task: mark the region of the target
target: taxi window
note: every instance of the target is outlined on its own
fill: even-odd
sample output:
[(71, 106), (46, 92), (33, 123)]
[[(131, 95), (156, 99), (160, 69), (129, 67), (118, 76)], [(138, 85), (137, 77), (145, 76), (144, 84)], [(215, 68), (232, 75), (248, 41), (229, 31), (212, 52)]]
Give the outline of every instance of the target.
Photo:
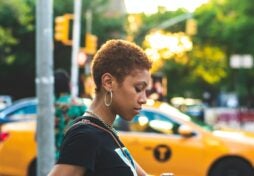
[(130, 125), (131, 132), (132, 131), (136, 131), (152, 133), (171, 134), (178, 134), (177, 130), (180, 125), (169, 118), (160, 113), (156, 112), (148, 111), (144, 111), (139, 115), (134, 118)]
[(115, 121), (114, 124), (114, 128), (119, 131), (125, 131), (142, 132), (151, 133), (170, 134), (178, 134), (178, 129), (180, 125), (180, 124), (160, 113), (151, 111), (142, 111), (139, 115), (135, 116), (133, 120), (129, 122), (124, 120), (118, 116)]

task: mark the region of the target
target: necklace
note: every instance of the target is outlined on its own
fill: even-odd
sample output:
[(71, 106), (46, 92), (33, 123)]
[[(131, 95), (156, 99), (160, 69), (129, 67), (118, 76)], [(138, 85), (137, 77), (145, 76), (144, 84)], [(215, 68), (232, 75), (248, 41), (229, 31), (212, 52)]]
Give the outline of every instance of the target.
[(97, 115), (93, 112), (91, 111), (86, 111), (86, 113), (91, 115), (92, 117), (97, 119), (98, 120), (106, 127), (116, 135), (118, 135), (118, 133), (112, 126), (108, 124), (104, 121)]
[[(102, 130), (103, 130), (111, 135), (114, 140), (118, 146), (120, 150), (121, 150), (123, 155), (128, 159), (130, 163), (134, 166), (134, 163), (132, 158), (130, 154), (126, 148), (123, 149), (121, 143), (120, 145), (120, 140), (116, 138), (116, 137), (112, 132), (112, 131), (107, 128), (105, 128), (88, 120), (86, 119), (81, 119), (83, 120), (79, 122), (86, 124), (89, 124)], [(93, 118), (95, 118), (94, 116)]]

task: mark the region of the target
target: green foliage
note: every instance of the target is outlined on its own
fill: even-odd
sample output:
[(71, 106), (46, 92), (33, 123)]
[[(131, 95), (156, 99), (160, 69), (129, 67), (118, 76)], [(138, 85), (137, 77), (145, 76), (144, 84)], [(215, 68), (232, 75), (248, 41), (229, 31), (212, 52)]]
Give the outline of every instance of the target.
[[(149, 33), (149, 31), (154, 30), (156, 29), (158, 25), (165, 21), (169, 20), (184, 13), (186, 13), (186, 11), (180, 9), (180, 10), (174, 12), (168, 11), (159, 11), (158, 13), (149, 15), (142, 14), (141, 17), (143, 22), (141, 23), (143, 24), (140, 28), (138, 33), (136, 35), (134, 41), (135, 39), (135, 42), (141, 45), (147, 33)], [(186, 22), (181, 22), (166, 29), (167, 31), (174, 32), (184, 31), (185, 23)]]
[(17, 44), (17, 40), (12, 36), (10, 30), (7, 30), (2, 27), (0, 27), (0, 63), (12, 64), (13, 63), (14, 57), (11, 53), (11, 46)]
[[(229, 59), (232, 54), (252, 54), (254, 57), (254, 48), (252, 47), (254, 44), (254, 33), (252, 32), (254, 29), (254, 23), (253, 19), (254, 13), (254, 8), (252, 0), (244, 0), (240, 2), (236, 0), (213, 0), (199, 8), (195, 13), (195, 15), (198, 20), (199, 28), (199, 32), (195, 39), (198, 45), (212, 45), (220, 48), (224, 51), (226, 55), (227, 61), (229, 64)], [(254, 106), (254, 100), (253, 102), (254, 92), (254, 85), (252, 80), (254, 79), (254, 68), (240, 71), (231, 69), (227, 63), (227, 67), (225, 69), (227, 75), (222, 81), (219, 85), (224, 91), (236, 92), (242, 101), (242, 105)]]
[[(123, 17), (119, 18), (110, 18), (96, 17), (98, 18), (96, 21), (96, 29), (95, 27), (94, 33), (98, 36), (100, 40), (100, 44), (104, 43), (106, 40), (114, 38), (125, 38), (125, 34), (126, 35), (123, 27), (124, 25), (125, 18)], [(106, 33), (108, 35), (103, 35)]]
[(193, 50), (190, 55), (191, 58), (189, 64), (193, 71), (192, 74), (193, 74), (197, 77), (200, 77), (203, 81), (208, 83), (208, 84), (212, 85), (221, 81), (226, 75), (226, 74), (225, 70), (227, 65), (226, 60), (225, 54), (221, 49), (217, 47), (207, 46), (198, 46), (193, 49)]
[[(35, 75), (35, 63), (36, 59), (35, 52), (35, 47), (36, 39), (35, 30), (36, 0), (0, 0), (0, 79), (1, 83), (0, 90), (0, 94), (8, 94), (12, 95), (14, 99), (29, 96), (34, 96), (35, 92), (35, 87), (34, 83)], [(81, 48), (84, 44), (84, 38), (86, 30), (86, 18), (85, 14), (88, 9), (92, 10), (93, 16), (92, 29), (92, 33), (98, 35), (100, 44), (109, 38), (118, 37), (124, 37), (124, 17), (116, 17), (112, 20), (110, 17), (106, 17), (105, 14), (108, 10), (108, 0), (82, 0), (82, 13), (81, 18), (82, 22), (81, 29), (81, 40), (80, 42)], [(54, 46), (54, 68), (63, 68), (70, 72), (71, 58), (71, 47), (55, 41)], [(54, 0), (53, 3), (54, 6), (52, 22), (53, 23), (56, 16), (62, 15), (66, 13), (73, 13), (74, 5), (74, 0)], [(22, 85), (18, 80), (22, 80)]]
[[(253, 18), (254, 14), (254, 8), (252, 0), (210, 0), (209, 3), (205, 4), (194, 12), (194, 17), (198, 22), (198, 34), (192, 38), (194, 46), (192, 51), (180, 55), (176, 55), (171, 59), (161, 61), (158, 66), (162, 67), (161, 71), (168, 77), (168, 96), (185, 96), (202, 97), (203, 91), (208, 91), (215, 95), (220, 91), (236, 91), (245, 103), (253, 105), (254, 95), (254, 73), (253, 68), (248, 70), (235, 70), (230, 68), (228, 64), (229, 60), (231, 54), (250, 54), (254, 55), (254, 22)], [(0, 93), (8, 93), (18, 97), (31, 96), (34, 92), (35, 62), (35, 0), (0, 0), (0, 68), (1, 72), (0, 77), (1, 84), (0, 89)], [(82, 14), (81, 39), (80, 44), (83, 48), (84, 42), (84, 38), (87, 28), (85, 14), (89, 8), (92, 12), (93, 19), (92, 24), (92, 33), (98, 36), (99, 41), (99, 45), (111, 38), (125, 38), (126, 16), (113, 16), (108, 15), (108, 0), (82, 0)], [(142, 46), (146, 34), (163, 22), (187, 12), (181, 9), (174, 12), (168, 12), (161, 8), (157, 14), (149, 15), (141, 14), (142, 24), (138, 31), (135, 34), (134, 41)], [(55, 41), (54, 46), (54, 67), (69, 70), (71, 62), (71, 48)], [(54, 17), (68, 13), (73, 13), (73, 0), (54, 0)], [(185, 20), (165, 30), (169, 32), (176, 32), (185, 31)], [(17, 83), (17, 79), (25, 81), (22, 85)]]
[[(212, 94), (219, 94), (220, 91), (235, 92), (244, 100), (242, 104), (252, 104), (254, 107), (254, 102), (247, 103), (247, 97), (252, 97), (254, 100), (254, 84), (252, 80), (254, 79), (254, 73), (253, 69), (243, 70), (240, 71), (231, 69), (229, 65), (229, 59), (232, 54), (252, 54), (254, 57), (254, 33), (252, 32), (254, 29), (254, 23), (253, 19), (254, 13), (254, 7), (251, 0), (244, 0), (240, 2), (237, 0), (212, 0), (205, 4), (195, 11), (193, 15), (198, 23), (198, 33), (193, 38), (193, 50), (188, 53), (184, 53), (169, 60), (163, 60), (161, 55), (161, 60), (156, 63), (156, 67), (162, 67), (162, 71), (167, 78), (168, 76), (168, 93), (170, 97), (187, 95), (197, 97), (202, 97), (202, 93), (208, 91)], [(152, 15), (146, 16), (143, 13), (143, 25), (140, 29), (140, 31), (136, 36), (135, 41), (140, 44), (142, 44), (147, 33), (152, 29), (156, 29), (156, 27), (164, 21), (187, 12), (180, 10), (176, 12), (168, 12), (162, 11)], [(181, 22), (165, 30), (172, 32), (177, 32), (184, 31), (185, 22)]]
[(208, 4), (203, 6), (197, 10), (195, 14), (198, 19), (199, 23), (199, 33), (198, 38), (199, 36), (201, 42), (208, 42), (217, 45), (219, 45), (224, 48), (227, 53), (254, 53), (254, 49), (245, 46), (250, 46), (254, 41), (253, 39), (254, 35), (251, 31), (254, 29), (253, 14), (254, 7), (251, 4), (253, 3), (249, 0), (245, 0), (240, 2), (235, 0), (231, 1), (228, 0), (223, 3), (217, 0), (217, 1), (213, 0)]
[[(222, 79), (226, 76), (225, 67), (226, 69), (226, 57), (224, 52), (221, 48), (209, 45), (209, 41), (206, 45), (199, 45), (199, 38), (197, 37), (193, 42), (194, 46), (191, 52), (173, 53), (170, 58), (164, 58), (163, 52), (165, 53), (169, 52), (164, 50), (160, 54), (160, 59), (154, 63), (153, 70), (155, 66), (155, 70), (161, 67), (160, 71), (168, 78), (168, 98), (176, 96), (189, 96), (202, 98), (203, 92), (216, 89), (214, 86), (218, 85)], [(153, 30), (160, 24), (182, 14), (187, 13), (181, 10), (174, 12), (167, 12), (155, 14), (148, 16), (143, 16), (143, 24), (147, 24), (141, 28), (141, 33), (138, 34), (136, 40), (145, 41), (144, 36), (143, 37), (142, 32), (147, 35), (145, 32)], [(184, 21), (166, 29), (167, 32), (178, 32), (185, 31), (185, 21)], [(150, 47), (147, 43), (143, 42), (143, 46), (145, 49)]]
[(10, 66), (16, 63), (18, 64), (20, 60), (18, 59), (17, 55), (19, 52), (19, 48), (22, 48), (21, 43), (22, 45), (22, 36), (23, 36), (29, 33), (34, 30), (33, 20), (34, 18), (31, 14), (31, 10), (29, 6), (21, 0), (1, 0), (0, 3), (0, 25), (1, 23), (0, 30), (0, 66), (3, 65), (3, 66), (8, 65)]

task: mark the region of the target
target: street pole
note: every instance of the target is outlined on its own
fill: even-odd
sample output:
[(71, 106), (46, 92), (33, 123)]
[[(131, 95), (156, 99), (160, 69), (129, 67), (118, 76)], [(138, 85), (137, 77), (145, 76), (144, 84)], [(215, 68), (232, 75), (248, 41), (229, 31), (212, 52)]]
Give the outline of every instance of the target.
[(54, 81), (53, 76), (53, 36), (52, 32), (53, 28), (53, 4), (52, 0), (37, 0), (36, 7), (36, 80), (35, 78), (36, 86), (36, 93), (38, 101), (38, 106), (37, 129), (36, 133), (37, 149), (37, 176), (46, 176), (54, 164), (55, 160), (54, 143), (54, 108), (53, 104), (54, 100), (53, 85)]
[[(86, 33), (92, 34), (92, 11), (89, 9), (87, 9), (86, 16)], [(87, 55), (87, 60), (85, 64), (85, 75), (87, 80), (87, 77), (91, 75), (91, 71), (90, 68), (92, 57), (89, 55)], [(87, 47), (86, 45), (85, 47)]]
[(92, 33), (92, 11), (89, 9), (87, 9), (86, 16), (86, 33)]
[(74, 15), (73, 30), (73, 34), (72, 36), (73, 40), (72, 51), (72, 55), (71, 74), (71, 94), (72, 98), (74, 98), (78, 96), (78, 55), (80, 47), (80, 24), (81, 4), (81, 0), (74, 0)]
[(192, 13), (186, 13), (181, 15), (180, 15), (173, 18), (171, 18), (167, 20), (162, 22), (161, 24), (157, 25), (156, 29), (163, 29), (168, 28), (176, 24), (178, 24), (178, 23), (186, 20), (192, 18)]

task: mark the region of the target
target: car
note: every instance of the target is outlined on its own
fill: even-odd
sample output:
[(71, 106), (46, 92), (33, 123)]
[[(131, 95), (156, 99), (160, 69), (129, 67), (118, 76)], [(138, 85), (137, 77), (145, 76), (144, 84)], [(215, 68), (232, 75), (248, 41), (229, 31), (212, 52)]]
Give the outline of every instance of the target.
[(35, 119), (27, 121), (18, 121), (10, 123), (3, 124), (0, 133), (0, 175), (19, 176), (35, 176), (36, 171), (35, 167), (35, 157), (37, 152), (35, 136), (36, 123)]
[[(13, 104), (0, 113), (0, 126), (2, 124), (2, 128), (0, 128), (0, 175), (10, 175), (17, 176), (15, 175), (24, 176), (32, 176), (36, 175), (36, 135), (35, 137), (36, 129), (36, 124), (38, 101), (36, 98), (26, 98), (18, 101)], [(89, 106), (91, 103), (91, 99), (87, 98), (77, 98), (74, 102), (80, 105)]]
[[(114, 126), (119, 132), (119, 136), (137, 162), (151, 175), (159, 175), (165, 172), (171, 172), (178, 176), (253, 176), (254, 156), (254, 134), (252, 133), (238, 130), (228, 129), (219, 130), (210, 128), (206, 128), (193, 122), (189, 116), (183, 113), (166, 103), (149, 101), (141, 111), (139, 115), (135, 116), (131, 122), (124, 121), (119, 116), (115, 121)], [(34, 164), (36, 160), (36, 142), (34, 137), (35, 133), (35, 121), (28, 122), (17, 122), (3, 125), (3, 131), (5, 138), (0, 147), (0, 158), (8, 158), (8, 160), (0, 160), (0, 174), (13, 175), (29, 175), (30, 171), (35, 169)], [(27, 146), (22, 148), (18, 146)], [(22, 138), (17, 136), (24, 136)]]
[(203, 102), (199, 99), (187, 98), (179, 97), (175, 97), (171, 99), (171, 102), (174, 106), (175, 107), (182, 111), (184, 113), (192, 117), (193, 118), (195, 118), (200, 121), (205, 121), (205, 111), (208, 107), (208, 105)]
[(221, 130), (209, 128), (192, 122), (192, 118), (183, 113), (166, 103), (152, 102), (141, 111), (140, 115), (136, 116), (131, 122), (124, 122), (119, 117), (116, 121), (116, 129), (122, 131), (120, 137), (126, 146), (140, 165), (149, 173), (154, 175), (158, 175), (163, 172), (172, 172), (178, 176), (233, 176), (254, 176), (254, 158), (254, 134), (250, 132), (246, 132), (232, 129), (221, 129)]
[[(24, 98), (16, 101), (12, 104), (8, 106), (0, 111), (0, 151), (1, 155), (0, 160), (0, 169), (4, 173), (9, 173), (9, 175), (22, 175), (22, 172), (19, 166), (23, 168), (27, 166), (25, 160), (31, 160), (30, 155), (32, 153), (33, 158), (35, 153), (36, 147), (34, 142), (26, 143), (22, 141), (30, 141), (34, 140), (35, 136), (34, 135), (35, 127), (28, 124), (31, 119), (35, 120), (37, 111), (37, 102), (36, 98), (30, 97), (32, 98)], [(1, 163), (8, 163), (8, 161), (13, 161), (13, 157), (10, 157), (10, 154), (15, 157), (18, 162), (19, 160), (20, 166), (18, 163), (17, 167), (12, 168), (6, 167), (5, 168), (6, 164)], [(2, 131), (2, 126), (8, 123), (11, 131), (14, 127), (14, 131), (11, 135), (15, 140), (8, 140), (10, 136), (9, 132)], [(16, 130), (16, 125), (9, 122), (17, 122), (25, 121), (24, 126), (19, 126)], [(30, 150), (26, 151), (25, 157), (18, 157), (23, 152), (20, 149), (26, 148), (27, 146)], [(17, 150), (15, 148), (21, 148)], [(14, 144), (11, 143), (14, 142)], [(7, 153), (7, 155), (4, 154)]]
[(12, 97), (9, 95), (0, 95), (0, 111), (6, 107), (12, 104)]
[[(0, 111), (0, 125), (4, 123), (12, 122), (16, 121), (20, 121), (29, 120), (29, 118), (33, 118), (37, 116), (37, 110), (38, 102), (37, 98), (33, 97), (28, 97), (30, 98), (24, 98), (17, 100), (11, 105), (7, 107)], [(87, 106), (91, 104), (91, 99), (87, 98), (79, 98), (75, 100), (79, 102), (77, 103), (83, 104)]]
[(36, 115), (37, 111), (37, 103), (38, 105), (37, 99), (33, 97), (28, 97), (30, 98), (25, 98), (18, 100), (17, 100), (10, 105), (0, 111), (0, 124), (16, 121), (23, 120), (27, 120), (27, 118), (33, 117), (30, 115)]

